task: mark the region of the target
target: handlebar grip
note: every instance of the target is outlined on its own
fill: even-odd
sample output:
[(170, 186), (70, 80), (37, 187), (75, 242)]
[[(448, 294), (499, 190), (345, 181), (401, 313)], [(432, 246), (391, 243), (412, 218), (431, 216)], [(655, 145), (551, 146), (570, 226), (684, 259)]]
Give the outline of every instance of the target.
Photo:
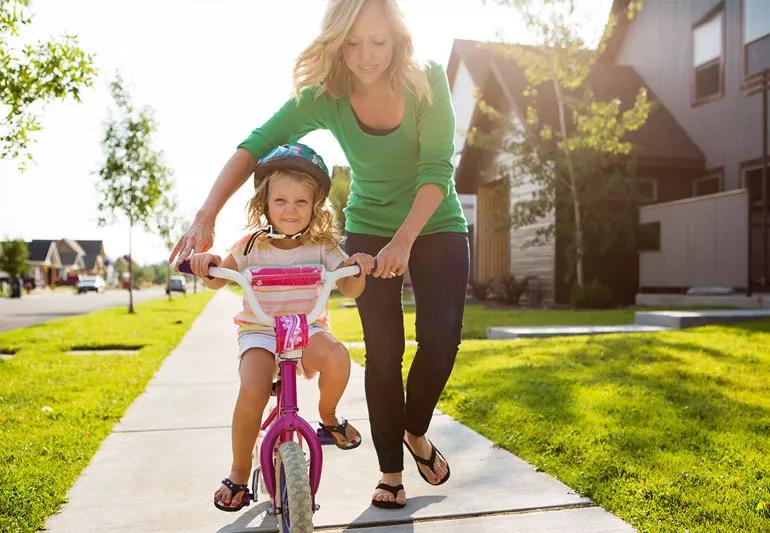
[(178, 264), (178, 271), (184, 273), (193, 274), (192, 270), (191, 269), (191, 264), (189, 260), (186, 260)]
[[(185, 260), (178, 265), (178, 271), (183, 273), (194, 274), (191, 268), (191, 264), (189, 260)], [(209, 264), (209, 268), (217, 265), (213, 262)], [(207, 278), (212, 280), (215, 279), (213, 276), (207, 275)]]

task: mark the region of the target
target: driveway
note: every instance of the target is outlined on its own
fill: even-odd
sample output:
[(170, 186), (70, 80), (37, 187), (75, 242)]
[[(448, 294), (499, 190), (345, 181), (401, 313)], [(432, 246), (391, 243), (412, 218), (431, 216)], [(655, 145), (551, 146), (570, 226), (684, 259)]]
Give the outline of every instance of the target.
[[(110, 290), (100, 294), (94, 293), (77, 294), (68, 292), (61, 292), (26, 295), (19, 299), (0, 298), (0, 331), (8, 330), (37, 324), (64, 317), (83, 314), (110, 307), (123, 306), (127, 307), (129, 298), (128, 292), (124, 290)], [(153, 287), (134, 291), (134, 303), (165, 297), (164, 287)]]

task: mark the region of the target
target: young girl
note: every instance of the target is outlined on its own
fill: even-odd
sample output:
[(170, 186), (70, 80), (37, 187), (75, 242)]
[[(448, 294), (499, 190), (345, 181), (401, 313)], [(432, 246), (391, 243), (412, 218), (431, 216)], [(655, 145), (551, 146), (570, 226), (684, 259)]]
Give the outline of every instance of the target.
[[(248, 205), (248, 226), (258, 231), (236, 242), (226, 259), (207, 253), (194, 254), (190, 259), (193, 272), (203, 272), (210, 264), (241, 271), (254, 266), (284, 267), (318, 265), (331, 270), (354, 264), (360, 265), (363, 276), (344, 278), (337, 282), (338, 289), (347, 297), (357, 298), (364, 290), (365, 277), (373, 268), (373, 257), (360, 252), (348, 257), (339, 247), (333, 224), (333, 213), (326, 199), (330, 186), (330, 179), (322, 159), (306, 145), (280, 145), (258, 161), (255, 173), (256, 193)], [(263, 411), (270, 396), (273, 377), (276, 370), (274, 329), (246, 321), (252, 312), (244, 296), (243, 310), (234, 317), (238, 328), (240, 389), (233, 415), (232, 430), (232, 470), (214, 494), (214, 506), (225, 511), (237, 511), (244, 506), (253, 450)], [(326, 312), (308, 328), (309, 339), (299, 368), (307, 378), (319, 373), (319, 413), (322, 427), (331, 435), (338, 447), (347, 450), (357, 447), (361, 441), (360, 433), (345, 420), (338, 419), (335, 410), (349, 379), (350, 362), (347, 350), (329, 334)], [(256, 295), (267, 313), (272, 315), (309, 312), (318, 292), (304, 287), (264, 287)], [(202, 280), (209, 288), (218, 289), (227, 284), (224, 279)]]

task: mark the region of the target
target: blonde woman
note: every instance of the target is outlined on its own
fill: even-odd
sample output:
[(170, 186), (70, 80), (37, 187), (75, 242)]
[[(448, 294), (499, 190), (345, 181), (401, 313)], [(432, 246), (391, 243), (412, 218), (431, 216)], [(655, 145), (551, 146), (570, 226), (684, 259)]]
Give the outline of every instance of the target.
[[(191, 227), (173, 250), (169, 261), (212, 247), (215, 217), (225, 202), (253, 171), (256, 161), (273, 146), (295, 141), (314, 129), (329, 129), (338, 140), (352, 169), (351, 191), (346, 210), (346, 253), (362, 252), (376, 257), (376, 267), (362, 295), (356, 300), (363, 327), (366, 347), (365, 387), (373, 439), (381, 473), (371, 503), (377, 507), (399, 508), (407, 504), (402, 478), (404, 445), (411, 454), (424, 481), (436, 486), (449, 479), (449, 463), (426, 436), (434, 408), (452, 370), (459, 343), (469, 265), (467, 227), (452, 177), (454, 117), (446, 76), (441, 66), (431, 63), (424, 67), (415, 63), (411, 38), (395, 0), (330, 0), (320, 34), (298, 58), (294, 70), (295, 95), (276, 114), (244, 140), (222, 170)], [(409, 269), (416, 305), (416, 333), (418, 346), (404, 389), (400, 370), (405, 346), (401, 297), (404, 272)]]

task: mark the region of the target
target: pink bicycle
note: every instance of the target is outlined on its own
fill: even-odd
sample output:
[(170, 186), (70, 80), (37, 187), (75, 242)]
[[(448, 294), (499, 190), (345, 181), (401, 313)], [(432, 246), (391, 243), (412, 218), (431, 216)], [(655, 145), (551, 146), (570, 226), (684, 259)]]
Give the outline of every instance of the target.
[[(334, 442), (320, 430), (316, 432), (299, 414), (297, 403), (296, 368), (308, 339), (308, 324), (312, 324), (322, 313), (332, 289), (339, 279), (360, 274), (360, 267), (353, 265), (326, 273), (322, 267), (274, 268), (250, 268), (251, 279), (237, 271), (218, 267), (209, 267), (209, 276), (222, 278), (236, 283), (243, 289), (255, 317), (254, 323), (275, 327), (279, 377), (272, 387), (277, 402), (259, 429), (267, 431), (262, 439), (257, 441), (255, 455), (259, 464), (252, 474), (251, 493), (243, 496), (251, 501), (256, 501), (259, 475), (273, 506), (271, 511), (278, 519), (279, 531), (301, 533), (313, 531), (312, 515), (319, 507), (314, 500), (320, 483), (323, 460), (322, 445)], [(306, 315), (288, 315), (273, 317), (263, 310), (253, 290), (256, 286), (288, 286), (320, 286), (320, 293), (313, 309)], [(180, 264), (179, 271), (191, 273), (190, 265), (187, 261)], [(309, 462), (302, 447), (307, 444)]]

